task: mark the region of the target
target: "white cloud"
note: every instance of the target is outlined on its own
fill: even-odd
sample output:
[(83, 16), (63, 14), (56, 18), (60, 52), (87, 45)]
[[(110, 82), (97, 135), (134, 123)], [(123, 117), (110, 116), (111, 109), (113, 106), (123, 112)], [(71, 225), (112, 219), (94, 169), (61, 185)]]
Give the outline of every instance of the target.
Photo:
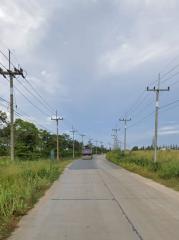
[(179, 134), (179, 125), (172, 125), (174, 126), (170, 125), (166, 125), (168, 126), (164, 126), (159, 129), (159, 135), (174, 135)]
[(159, 132), (159, 135), (176, 135), (177, 134), (178, 135), (179, 134), (179, 130), (169, 130), (171, 131)]
[[(102, 139), (106, 133), (105, 129), (110, 129), (113, 123), (113, 116), (120, 115), (134, 99), (134, 95), (144, 88), (140, 83), (145, 78), (150, 78), (151, 74), (176, 55), (179, 49), (179, 36), (178, 25), (179, 19), (177, 1), (173, 0), (60, 0), (28, 0), (2, 0), (0, 10), (0, 28), (1, 32), (0, 49), (2, 49), (3, 43), (9, 48), (14, 49), (22, 66), (27, 70), (29, 80), (51, 106), (68, 116), (73, 123), (78, 123), (90, 136), (89, 129), (94, 128), (94, 135), (99, 135)], [(50, 122), (18, 95), (17, 102), (23, 109), (28, 109), (28, 113), (35, 116), (38, 121), (50, 127)], [(152, 137), (147, 134), (143, 134), (134, 129), (133, 144), (137, 141), (142, 143), (146, 141), (150, 142)], [(9, 99), (9, 83), (4, 83), (5, 79), (0, 79), (1, 96)], [(174, 128), (166, 126), (160, 129), (160, 134), (173, 134), (178, 131), (179, 126)], [(15, 85), (25, 92), (21, 85), (14, 80)], [(32, 96), (27, 95), (36, 104), (40, 104)], [(147, 127), (148, 131), (153, 127), (153, 120)], [(123, 81), (115, 81), (121, 74)], [(101, 119), (105, 119), (104, 124), (99, 124)], [(108, 121), (105, 116), (111, 116)], [(4, 61), (1, 55), (0, 62)]]
[(155, 1), (153, 0), (135, 0), (131, 2), (130, 0), (116, 0), (115, 2), (118, 9), (119, 18), (116, 22), (116, 29), (114, 39), (115, 39), (114, 44), (108, 47), (99, 58), (99, 71), (103, 74), (118, 74), (133, 70), (138, 67), (142, 67), (156, 61), (160, 61), (164, 58), (166, 59), (175, 55), (179, 48), (179, 33), (176, 24), (179, 20), (177, 12), (177, 1), (175, 0), (170, 1), (164, 0)]
[(13, 1), (7, 0), (1, 0), (0, 18), (1, 40), (5, 47), (18, 50), (18, 52), (25, 52), (32, 49), (40, 40), (44, 33), (45, 26), (47, 23), (49, 13), (46, 8), (42, 7), (42, 1), (38, 1), (33, 0), (26, 2), (27, 1), (17, 0)]
[(161, 43), (157, 43), (146, 46), (141, 47), (140, 45), (136, 45), (133, 43), (125, 43), (120, 46), (119, 47), (108, 52), (102, 56), (99, 62), (100, 67), (102, 72), (107, 70), (110, 73), (118, 73), (132, 70), (136, 67), (143, 65), (141, 64), (149, 63), (149, 61), (153, 61), (157, 59), (157, 58), (161, 58), (166, 52), (168, 50), (169, 46)]

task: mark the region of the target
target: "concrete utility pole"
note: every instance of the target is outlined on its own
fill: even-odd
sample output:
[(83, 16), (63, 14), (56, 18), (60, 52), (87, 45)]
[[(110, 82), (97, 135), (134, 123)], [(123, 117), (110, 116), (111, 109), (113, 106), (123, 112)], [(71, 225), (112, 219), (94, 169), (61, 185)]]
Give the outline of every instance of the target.
[(151, 91), (156, 93), (156, 97), (155, 112), (155, 126), (154, 141), (154, 161), (156, 164), (157, 160), (157, 153), (158, 137), (158, 121), (159, 105), (159, 95), (161, 91), (169, 91), (170, 89), (170, 87), (169, 87), (165, 89), (160, 89), (160, 73), (158, 76), (158, 86), (157, 88), (155, 87), (151, 89), (148, 87), (147, 86), (147, 91)]
[(14, 145), (15, 147), (14, 140), (14, 107), (13, 90), (13, 80), (15, 77), (20, 75), (21, 76), (24, 78), (25, 78), (24, 76), (23, 69), (21, 68), (18, 69), (14, 67), (13, 71), (12, 69), (11, 71), (11, 52), (9, 49), (9, 58), (8, 56), (9, 62), (9, 68), (6, 70), (4, 71), (1, 67), (0, 69), (0, 73), (5, 79), (7, 75), (8, 77), (9, 75), (10, 83), (10, 153), (11, 161), (14, 161)]
[(92, 151), (93, 146), (93, 142), (92, 144), (93, 139), (91, 137), (89, 140), (89, 143)]
[(114, 129), (112, 129), (113, 135), (112, 133), (113, 141), (114, 141), (113, 146), (114, 150), (118, 149), (119, 148), (118, 143), (118, 132), (121, 130), (116, 128)]
[(118, 140), (118, 144), (120, 149), (122, 149), (122, 145), (120, 140)]
[(58, 128), (59, 124), (59, 121), (64, 119), (62, 117), (58, 117), (58, 113), (56, 110), (56, 114), (55, 118), (51, 117), (51, 121), (52, 120), (56, 121), (56, 125), (57, 129), (56, 127), (57, 134), (56, 132), (57, 138), (57, 156), (56, 157), (58, 162), (59, 158), (59, 126)]
[(103, 155), (103, 142), (101, 140), (100, 145), (101, 143), (101, 152)]
[(122, 119), (120, 119), (118, 120), (124, 122), (124, 153), (126, 151), (127, 141), (127, 122), (131, 121), (131, 117), (130, 119), (124, 118)]
[(78, 134), (81, 136), (82, 140), (82, 148), (84, 144), (83, 142), (85, 141), (83, 141), (85, 136), (87, 135), (83, 134)]
[(111, 149), (111, 143), (108, 143), (109, 148), (109, 152)]
[(70, 132), (72, 133), (73, 137), (73, 160), (75, 157), (75, 144), (74, 140), (76, 139), (74, 139), (75, 135), (76, 131), (77, 132), (72, 125), (72, 130)]
[(96, 156), (97, 154), (97, 149), (98, 141), (97, 140), (95, 141), (96, 145)]

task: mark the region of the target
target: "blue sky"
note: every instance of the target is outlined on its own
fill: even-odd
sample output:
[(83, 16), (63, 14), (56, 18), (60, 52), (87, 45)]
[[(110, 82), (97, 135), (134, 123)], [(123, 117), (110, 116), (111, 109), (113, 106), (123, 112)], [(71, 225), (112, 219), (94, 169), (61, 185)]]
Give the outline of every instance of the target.
[[(111, 135), (111, 129), (115, 127), (120, 128), (119, 139), (123, 141), (123, 124), (118, 122), (118, 118), (122, 118), (126, 115), (132, 118), (128, 130), (128, 146), (151, 144), (154, 130), (154, 113), (149, 118), (144, 118), (154, 110), (155, 93), (145, 91), (147, 85), (154, 86), (160, 71), (161, 75), (161, 88), (171, 86), (171, 91), (162, 93), (160, 97), (160, 106), (167, 104), (178, 99), (179, 65), (179, 18), (179, 4), (177, 0), (58, 0), (49, 1), (45, 0), (32, 0), (28, 1), (22, 0), (1, 0), (0, 13), (0, 27), (1, 33), (0, 50), (7, 54), (7, 48), (12, 49), (12, 60), (14, 64), (20, 64), (27, 72), (27, 79), (42, 96), (54, 110), (58, 108), (59, 114), (65, 118), (60, 127), (60, 131), (68, 133), (73, 125), (79, 132), (87, 134), (86, 140), (90, 137), (107, 143), (112, 142)], [(24, 112), (29, 114), (32, 120), (41, 124), (51, 131), (55, 131), (55, 124), (49, 119), (52, 113), (39, 104), (33, 96), (26, 91), (23, 86), (30, 87), (22, 78), (14, 81), (16, 88), (23, 92), (34, 104), (39, 106), (45, 113), (44, 115), (36, 109), (15, 89), (15, 97), (18, 112), (25, 116)], [(178, 144), (179, 134), (179, 109), (175, 103), (168, 109), (161, 109), (159, 117), (159, 144)], [(9, 99), (9, 83), (0, 76), (1, 97)], [(7, 66), (7, 60), (1, 55), (0, 62)], [(1, 105), (1, 109), (8, 111), (8, 106)], [(166, 74), (171, 69), (176, 66), (174, 70)]]

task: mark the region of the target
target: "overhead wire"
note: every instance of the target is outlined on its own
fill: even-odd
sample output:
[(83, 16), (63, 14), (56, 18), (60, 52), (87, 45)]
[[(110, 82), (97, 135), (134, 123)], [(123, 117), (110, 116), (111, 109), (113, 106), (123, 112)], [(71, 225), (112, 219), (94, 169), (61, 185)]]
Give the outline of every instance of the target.
[[(38, 100), (41, 104), (42, 105), (49, 111), (53, 114), (55, 111), (54, 112), (50, 106), (49, 108), (49, 104), (46, 101), (38, 92), (33, 86), (27, 79), (26, 77), (25, 80), (31, 87), (36, 94), (36, 95), (31, 92), (33, 91), (30, 91), (27, 87), (22, 84), (23, 86), (26, 90), (27, 91), (37, 99), (38, 99)], [(4, 53), (1, 49), (0, 52), (6, 59), (7, 60), (9, 61), (9, 59)], [(1, 62), (0, 64), (7, 70), (8, 70)], [(11, 61), (11, 65), (14, 67), (15, 67), (13, 63)], [(31, 104), (33, 103), (30, 100)], [(21, 93), (23, 96), (25, 95)], [(18, 80), (17, 76), (16, 79)], [(35, 96), (38, 95), (38, 97)], [(38, 98), (39, 96), (39, 100)], [(45, 104), (46, 102), (46, 106)], [(27, 97), (26, 98), (27, 100)], [(33, 105), (34, 107), (34, 104)]]
[[(46, 116), (47, 116), (47, 114), (32, 102), (20, 89), (15, 86), (14, 87), (27, 101), (35, 108), (41, 113)], [(8, 80), (10, 79), (6, 78), (7, 81), (10, 81)], [(8, 69), (4, 66), (6, 70)], [(17, 76), (16, 79), (18, 80)]]
[(34, 93), (23, 84), (21, 80), (20, 82), (20, 80), (16, 78), (17, 80), (20, 84), (28, 93), (29, 94), (37, 100), (46, 110), (47, 111), (49, 111), (47, 112), (51, 114), (55, 113), (51, 111), (53, 110), (49, 110), (49, 108), (45, 105), (43, 101), (37, 97)]
[[(126, 113), (128, 115), (130, 111), (130, 115), (134, 114), (137, 110), (138, 109), (138, 105), (140, 108), (141, 103), (143, 103), (143, 99), (145, 100), (147, 97), (144, 96), (144, 98), (141, 99), (141, 97), (143, 97), (145, 90), (144, 92), (143, 90), (142, 95), (141, 93), (135, 102), (132, 106)], [(166, 78), (163, 78), (166, 76), (171, 73), (176, 69), (179, 67), (179, 64), (177, 64), (168, 71), (163, 74), (161, 78), (162, 79), (164, 80), (160, 81), (163, 83), (168, 81), (172, 79), (178, 75), (179, 75), (179, 71), (174, 73), (174, 74)], [(149, 82), (149, 86), (156, 82), (158, 80), (156, 80), (150, 83)], [(176, 81), (172, 84), (170, 85), (172, 86), (177, 83), (178, 83), (179, 80)], [(142, 99), (141, 100), (141, 101), (138, 100)], [(137, 104), (137, 108), (136, 106)]]
[(176, 65), (170, 69), (170, 70), (166, 72), (162, 75), (160, 76), (163, 78), (172, 72), (177, 68), (179, 67), (179, 64)]
[(25, 77), (24, 79), (29, 85), (38, 96), (46, 105), (47, 108), (54, 114), (56, 110), (54, 109), (53, 108), (53, 107), (49, 105), (49, 104), (41, 95), (34, 87), (29, 80)]
[(154, 111), (151, 112), (143, 117), (144, 118), (139, 119), (138, 121), (133, 124), (130, 125), (126, 128), (131, 128), (137, 125), (143, 121), (143, 120), (148, 118), (154, 114), (156, 112)]
[[(18, 108), (22, 114), (18, 112), (18, 111), (14, 109), (15, 114), (18, 116), (24, 118), (22, 119), (27, 119), (29, 121), (34, 123), (34, 122), (39, 126), (43, 128), (48, 131), (51, 131), (43, 125), (39, 123), (35, 120), (31, 118), (31, 116), (26, 113), (18, 107)], [(8, 101), (2, 97), (0, 97), (0, 101), (6, 102), (8, 105), (10, 104), (9, 101)], [(6, 107), (5, 104), (4, 106)]]
[[(30, 89), (22, 83), (24, 81), (20, 81), (16, 75), (16, 79), (18, 83), (19, 82), (23, 88), (27, 91), (29, 95), (33, 96), (33, 98), (34, 98), (40, 103), (43, 108), (45, 108), (48, 113), (47, 115), (46, 112), (33, 103), (17, 86), (14, 86), (14, 89), (22, 95), (26, 100), (29, 103), (42, 114), (46, 116), (50, 114), (54, 114), (55, 113), (55, 109), (50, 106), (50, 105), (42, 96), (33, 85), (27, 78), (27, 76), (26, 76), (23, 78), (26, 83), (27, 83), (29, 87), (30, 85)], [(9, 62), (9, 59), (0, 48), (0, 52), (7, 61)], [(25, 117), (24, 116), (15, 110), (14, 111), (18, 117), (23, 117)], [(1, 62), (0, 63), (4, 69), (8, 70)], [(15, 65), (14, 65), (11, 60), (10, 64), (15, 68)], [(31, 120), (29, 121), (35, 121), (33, 120), (32, 120), (30, 116), (27, 118)], [(42, 125), (41, 126), (44, 128), (48, 130), (47, 128)], [(10, 79), (6, 78), (7, 81), (10, 81), (8, 80)], [(5, 102), (9, 104), (9, 102), (7, 101)], [(38, 122), (37, 124), (40, 126), (40, 124)], [(26, 116), (28, 115), (26, 114), (25, 114)], [(19, 63), (18, 65), (20, 66)]]

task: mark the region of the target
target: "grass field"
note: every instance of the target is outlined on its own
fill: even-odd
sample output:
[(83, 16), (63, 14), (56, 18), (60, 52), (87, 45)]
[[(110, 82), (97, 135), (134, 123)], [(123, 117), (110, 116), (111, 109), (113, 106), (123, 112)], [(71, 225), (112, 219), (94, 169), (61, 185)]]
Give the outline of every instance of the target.
[(66, 165), (70, 163), (70, 160), (65, 160), (57, 163), (57, 162), (52, 163), (48, 160), (28, 161), (19, 162), (11, 163), (8, 159), (4, 158), (5, 159), (0, 159), (0, 239), (3, 239), (9, 235), (9, 234), (16, 225), (20, 217), (24, 215), (37, 201), (44, 193), (47, 188), (57, 179), (64, 169)]
[(161, 151), (158, 152), (158, 160), (156, 164), (153, 163), (153, 151), (149, 151), (148, 150), (144, 151), (134, 151), (128, 152), (125, 154), (119, 151), (112, 151), (107, 153), (107, 159), (118, 165), (119, 165), (131, 171), (152, 179), (167, 186), (179, 191), (179, 151), (175, 150), (171, 150)]

